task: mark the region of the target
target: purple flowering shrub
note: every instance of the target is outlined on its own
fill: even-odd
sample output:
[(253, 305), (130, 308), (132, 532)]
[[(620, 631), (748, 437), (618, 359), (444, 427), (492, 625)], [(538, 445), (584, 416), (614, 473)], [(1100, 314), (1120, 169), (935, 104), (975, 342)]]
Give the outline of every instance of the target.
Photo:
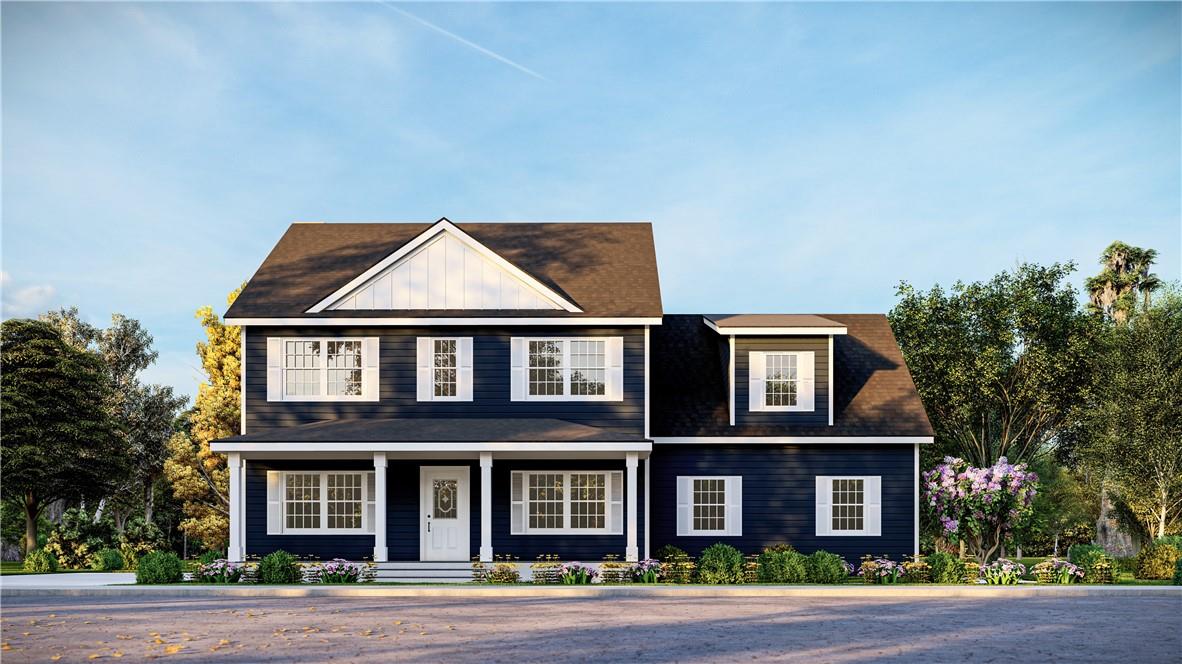
[(1032, 571), (1040, 583), (1068, 584), (1082, 581), (1085, 575), (1085, 570), (1067, 561), (1056, 558), (1049, 558), (1033, 566)]
[(656, 583), (659, 578), (661, 570), (661, 565), (660, 561), (653, 559), (644, 559), (633, 564), (630, 570), (631, 577), (634, 582), (641, 583)]
[(592, 583), (594, 579), (598, 576), (597, 570), (591, 567), (576, 561), (560, 565), (558, 574), (563, 584), (572, 585), (583, 585)]
[(988, 562), (1000, 548), (1006, 535), (1031, 515), (1034, 496), (1037, 492), (1038, 476), (1023, 464), (1011, 465), (1004, 456), (991, 468), (975, 468), (961, 458), (945, 457), (944, 462), (933, 469), (923, 473), (923, 487), (925, 507), (938, 519), (946, 536), (953, 541), (963, 541), (982, 565)]
[(241, 580), (245, 567), (240, 563), (231, 562), (225, 559), (216, 559), (208, 563), (200, 564), (192, 575), (193, 581), (207, 583), (236, 583)]
[(1021, 577), (1026, 574), (1026, 568), (1023, 564), (1004, 558), (999, 558), (992, 563), (982, 567), (982, 575), (988, 585), (1016, 585)]
[(304, 581), (308, 583), (338, 584), (357, 583), (362, 581), (368, 567), (365, 563), (357, 563), (338, 558), (325, 562), (315, 563), (304, 566)]

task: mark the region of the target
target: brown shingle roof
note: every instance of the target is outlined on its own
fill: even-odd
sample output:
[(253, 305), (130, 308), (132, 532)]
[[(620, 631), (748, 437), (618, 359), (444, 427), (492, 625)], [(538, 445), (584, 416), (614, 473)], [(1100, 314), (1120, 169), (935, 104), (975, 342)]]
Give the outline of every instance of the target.
[(721, 329), (730, 328), (757, 328), (826, 327), (843, 327), (841, 323), (821, 316), (810, 314), (705, 314), (704, 317)]
[(700, 315), (665, 315), (661, 326), (652, 326), (651, 387), (651, 436), (933, 436), (933, 431), (885, 315), (827, 314), (823, 316), (847, 327), (847, 335), (834, 335), (834, 425), (729, 425), (728, 392), (720, 350), (718, 334), (705, 325)]
[(559, 419), (545, 418), (396, 418), (392, 419), (363, 419), (329, 420), (291, 427), (270, 429), (255, 433), (224, 438), (216, 442), (274, 442), (278, 443), (305, 442), (341, 443), (354, 442), (644, 442), (643, 436), (609, 430)]
[[(456, 225), (494, 252), (576, 304), (583, 313), (546, 312), (546, 317), (660, 317), (662, 310), (652, 229), (650, 223), (465, 223)], [(374, 311), (328, 311), (309, 315), (305, 311), (432, 226), (421, 223), (292, 223), (225, 315), (229, 318), (263, 318), (374, 317)], [(537, 316), (539, 312), (465, 311), (459, 312), (398, 310), (397, 316)]]

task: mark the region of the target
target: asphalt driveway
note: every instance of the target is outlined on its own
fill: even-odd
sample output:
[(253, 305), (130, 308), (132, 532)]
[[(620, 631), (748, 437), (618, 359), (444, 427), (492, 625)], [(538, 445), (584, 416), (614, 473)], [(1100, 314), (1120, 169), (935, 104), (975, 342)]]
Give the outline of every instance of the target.
[(510, 598), (436, 597), (334, 598), (178, 598), (8, 597), (2, 604), (3, 662), (129, 660), (165, 657), (192, 661), (282, 661), (533, 662), (578, 661), (703, 662), (763, 660), (825, 662), (882, 661), (973, 662), (1178, 662), (1182, 656), (1182, 597), (1144, 597), (1062, 598), (704, 598), (700, 597)]

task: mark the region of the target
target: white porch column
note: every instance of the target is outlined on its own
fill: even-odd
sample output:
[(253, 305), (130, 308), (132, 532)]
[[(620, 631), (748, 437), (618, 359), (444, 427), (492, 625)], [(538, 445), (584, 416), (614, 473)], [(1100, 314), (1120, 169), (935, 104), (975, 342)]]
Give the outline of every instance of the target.
[(626, 508), (627, 512), (626, 521), (626, 531), (627, 535), (625, 557), (626, 561), (638, 561), (637, 512), (637, 476), (638, 456), (637, 452), (627, 452), (626, 457)]
[(227, 559), (236, 562), (244, 561), (243, 540), (242, 536), (243, 530), (243, 475), (242, 471), (243, 461), (240, 453), (230, 451), (227, 455), (227, 464), (229, 472), (229, 490), (230, 494), (229, 519), (229, 542), (227, 554)]
[(385, 452), (375, 452), (373, 460), (375, 473), (375, 494), (374, 498), (375, 504), (374, 544), (373, 561), (378, 562), (388, 562), (387, 531), (387, 456)]
[(493, 558), (492, 535), (492, 452), (480, 452), (480, 460), (481, 478), (480, 482), (481, 490), (481, 542), (479, 552), (479, 558), (481, 562), (492, 562)]

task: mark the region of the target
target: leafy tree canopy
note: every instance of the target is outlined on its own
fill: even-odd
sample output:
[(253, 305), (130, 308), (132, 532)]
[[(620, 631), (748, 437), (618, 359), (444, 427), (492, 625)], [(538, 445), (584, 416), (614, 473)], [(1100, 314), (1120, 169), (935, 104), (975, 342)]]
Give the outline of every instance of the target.
[(975, 466), (988, 467), (1004, 456), (1014, 462), (1028, 461), (1053, 446), (1057, 431), (1072, 418), (1074, 409), (1085, 401), (1092, 384), (1092, 353), (1099, 327), (1095, 319), (1080, 310), (1076, 293), (1066, 280), (1075, 268), (1071, 263), (1046, 266), (1023, 264), (1012, 272), (1002, 272), (987, 282), (957, 283), (947, 292), (938, 285), (924, 292), (903, 281), (898, 288), (899, 302), (890, 313), (891, 324), (943, 450), (967, 459)]

